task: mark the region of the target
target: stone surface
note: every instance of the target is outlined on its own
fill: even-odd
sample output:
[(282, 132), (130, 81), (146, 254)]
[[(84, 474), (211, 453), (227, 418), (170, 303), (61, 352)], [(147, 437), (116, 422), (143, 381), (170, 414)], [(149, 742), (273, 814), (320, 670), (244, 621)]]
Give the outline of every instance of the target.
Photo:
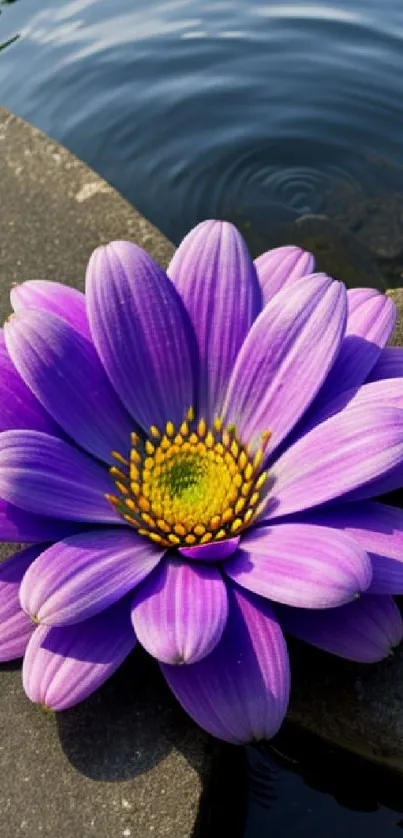
[[(211, 740), (194, 726), (172, 698), (157, 668), (136, 653), (101, 691), (79, 707), (58, 715), (48, 714), (30, 703), (23, 693), (19, 667), (2, 665), (0, 681), (0, 835), (5, 838), (24, 836), (31, 838), (147, 838), (186, 838), (197, 833), (199, 799), (208, 776), (214, 747)], [(99, 244), (115, 238), (130, 238), (147, 249), (160, 263), (167, 264), (173, 251), (171, 244), (129, 204), (87, 167), (39, 132), (0, 109), (0, 200), (2, 228), (0, 243), (0, 320), (8, 315), (10, 284), (32, 278), (56, 279), (83, 288), (85, 267), (91, 251)], [(12, 548), (2, 544), (0, 555), (7, 555)]]
[(313, 253), (316, 261), (316, 269), (324, 272), (345, 283), (347, 287), (357, 287), (368, 286), (386, 290), (387, 286), (385, 279), (373, 256), (363, 244), (348, 230), (324, 215), (305, 215), (278, 229), (275, 234), (263, 233), (253, 224), (240, 220), (238, 224), (254, 256), (271, 247), (292, 244), (297, 245)]
[[(293, 680), (293, 690), (289, 719), (303, 728), (374, 761), (403, 773), (403, 645), (399, 648), (391, 658), (377, 665), (359, 665), (336, 659), (296, 642), (291, 645)], [(392, 289), (387, 293), (395, 302), (398, 313), (397, 323), (391, 345), (403, 346), (403, 289)], [(389, 501), (403, 506), (402, 491), (390, 495)]]
[(98, 245), (117, 238), (134, 240), (162, 264), (167, 264), (173, 252), (173, 246), (146, 220), (113, 189), (67, 151), (38, 131), (0, 108), (0, 209), (2, 226), (0, 240), (0, 318), (4, 318), (9, 311), (8, 290), (12, 283), (34, 278), (54, 279), (83, 289), (85, 268), (91, 251)]
[(376, 665), (359, 665), (332, 658), (313, 649), (293, 643), (291, 649), (291, 662), (293, 674), (293, 694), (288, 718), (304, 729), (321, 736), (333, 743), (403, 773), (403, 651), (401, 646), (389, 660)]
[[(154, 835), (163, 838), (184, 838), (235, 834), (227, 819), (232, 812), (234, 826), (242, 799), (242, 784), (223, 787), (221, 776), (231, 776), (231, 785), (240, 778), (240, 749), (223, 749), (197, 729), (181, 710), (168, 691), (156, 665), (137, 650), (110, 682), (81, 706), (60, 714), (48, 714), (29, 703), (22, 691), (19, 667), (2, 665), (0, 683), (0, 835), (63, 838), (143, 838)], [(133, 238), (163, 264), (169, 262), (173, 246), (110, 187), (68, 153), (39, 132), (0, 109), (0, 193), (2, 229), (0, 244), (0, 313), (4, 319), (9, 310), (8, 293), (11, 283), (35, 277), (54, 278), (82, 288), (87, 259), (94, 246), (113, 238)], [(303, 728), (403, 772), (403, 652), (399, 652), (382, 665), (362, 667), (337, 660), (296, 644), (292, 644), (293, 694), (289, 717)], [(299, 226), (303, 246), (313, 243), (312, 218)], [(373, 262), (364, 262), (359, 284), (368, 284), (365, 266), (371, 264), (373, 284), (382, 285)], [(212, 823), (210, 800), (220, 798), (222, 822), (217, 826), (218, 803)], [(391, 292), (403, 315), (403, 290)], [(332, 260), (319, 266), (337, 275), (337, 266)], [(403, 345), (403, 316), (396, 334)], [(333, 240), (333, 254), (340, 252), (341, 238), (338, 245)], [(333, 233), (322, 225), (322, 237)], [(10, 551), (5, 544), (0, 555)]]

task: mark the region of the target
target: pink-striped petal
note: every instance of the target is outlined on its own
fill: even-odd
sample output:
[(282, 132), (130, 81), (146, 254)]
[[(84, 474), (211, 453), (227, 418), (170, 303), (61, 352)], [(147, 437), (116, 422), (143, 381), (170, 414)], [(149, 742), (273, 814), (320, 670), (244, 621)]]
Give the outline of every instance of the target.
[(391, 596), (377, 596), (365, 594), (357, 600), (341, 607), (320, 611), (301, 610), (282, 606), (276, 606), (276, 613), (284, 630), (289, 633), (319, 648), (348, 660), (364, 663), (375, 663), (389, 656), (400, 643), (403, 636), (403, 624), (399, 610)]
[(120, 402), (108, 379), (92, 343), (65, 320), (46, 311), (27, 309), (13, 316), (5, 328), (7, 347), (13, 362), (21, 377), (49, 414), (75, 442), (91, 454), (107, 462), (113, 462), (112, 451), (118, 451), (126, 455), (130, 449), (130, 435), (133, 428), (133, 421)]
[(87, 308), (93, 340), (111, 382), (130, 414), (146, 431), (152, 424), (162, 428), (168, 420), (176, 425), (182, 422), (188, 409), (194, 405), (198, 380), (198, 355), (195, 336), (185, 307), (176, 289), (165, 273), (144, 250), (134, 244), (121, 241), (98, 248), (90, 259), (86, 279)]
[(0, 662), (9, 661), (23, 656), (28, 642), (35, 628), (34, 624), (21, 608), (19, 601), (19, 588), (24, 575), (31, 564), (47, 545), (41, 545), (27, 548), (11, 556), (0, 563)]
[(142, 581), (157, 565), (163, 553), (147, 540), (140, 537), (132, 529), (115, 527), (74, 535), (55, 544), (40, 555), (27, 572), (21, 585), (20, 599), (23, 610), (41, 624), (57, 626), (68, 625), (83, 621), (104, 610), (126, 594)]
[(35, 431), (6, 431), (0, 435), (0, 497), (6, 501), (27, 511), (41, 515), (75, 521), (90, 521), (104, 523), (122, 523), (122, 519), (107, 500), (106, 496), (113, 486), (108, 470), (90, 457), (63, 440)]
[(115, 671), (135, 646), (136, 640), (130, 621), (129, 601), (122, 601), (87, 621), (66, 627), (50, 627), (41, 626), (36, 629), (27, 647), (23, 667), (23, 685), (26, 693), (31, 700), (54, 710), (64, 710), (81, 702), (101, 686)]
[(228, 603), (226, 587), (221, 575), (217, 569), (211, 566), (196, 564), (192, 565), (176, 559), (170, 559), (163, 562), (154, 572), (135, 592), (132, 607), (132, 620), (135, 632), (139, 641), (149, 653), (162, 662), (172, 664), (191, 664), (203, 658), (211, 652), (220, 639), (226, 624), (228, 613)]
[(374, 289), (356, 288), (347, 291), (348, 307), (348, 316), (345, 336), (338, 356), (331, 370), (310, 411), (309, 418), (314, 417), (330, 399), (334, 399), (339, 393), (354, 387), (359, 387), (366, 379), (379, 358), (393, 331), (396, 319), (396, 307), (390, 298)]
[(184, 239), (175, 254), (168, 269), (168, 274), (179, 291), (190, 317), (197, 338), (201, 366), (199, 404), (200, 413), (209, 421), (220, 413), (228, 382), (239, 350), (252, 324), (262, 307), (261, 294), (255, 268), (243, 238), (234, 226), (228, 222), (208, 220), (195, 227)]
[(368, 410), (377, 405), (384, 405), (397, 407), (403, 410), (403, 379), (397, 378), (393, 378), (372, 382), (343, 391), (327, 402), (315, 412), (310, 412), (303, 424), (303, 428), (298, 428), (298, 436), (305, 434), (313, 428), (341, 411), (348, 406), (349, 408), (366, 405)]
[(403, 510), (372, 501), (362, 502), (341, 504), (322, 510), (305, 513), (304, 520), (317, 525), (338, 528), (349, 534), (362, 548), (368, 552), (372, 565), (372, 579), (368, 591), (379, 594), (403, 594)]
[(301, 279), (313, 273), (315, 269), (314, 255), (295, 246), (284, 246), (272, 249), (264, 253), (255, 260), (255, 265), (263, 296), (263, 304), (266, 305), (283, 287), (292, 285)]
[(230, 592), (230, 605), (228, 621), (221, 640), (210, 654), (202, 660), (189, 666), (176, 666), (162, 665), (163, 672), (171, 688), (181, 704), (191, 717), (203, 728), (220, 739), (237, 744), (270, 739), (279, 729), (286, 713), (289, 698), (290, 678), (287, 648), (279, 625), (268, 602), (235, 588)]
[(20, 312), (28, 308), (46, 311), (61, 317), (73, 326), (87, 338), (91, 338), (86, 309), (85, 295), (78, 290), (57, 282), (38, 280), (30, 280), (13, 287), (10, 293), (11, 304), (15, 312)]
[(253, 325), (239, 353), (230, 381), (224, 409), (226, 423), (235, 423), (239, 437), (251, 446), (257, 446), (263, 432), (271, 431), (270, 447), (272, 452), (286, 436), (309, 406), (321, 385), (337, 354), (344, 334), (346, 315), (346, 292), (344, 286), (323, 275), (310, 276), (309, 282), (300, 282), (289, 288), (285, 288), (266, 306)]
[(223, 569), (237, 584), (268, 599), (301, 608), (325, 609), (339, 606), (354, 599), (359, 593), (366, 590), (370, 584), (372, 575), (371, 563), (365, 550), (351, 537), (338, 529), (292, 522), (278, 524), (271, 527), (260, 527), (245, 534), (239, 550), (225, 564)]
[(5, 344), (4, 333), (1, 328), (0, 333), (0, 432), (12, 429), (32, 429), (58, 436), (61, 430), (24, 382), (11, 360)]
[(319, 425), (299, 440), (282, 455), (271, 470), (271, 484), (264, 518), (279, 517), (311, 508), (344, 495), (357, 487), (371, 487), (371, 482), (403, 463), (403, 411), (393, 407), (374, 406), (370, 411), (365, 404), (357, 407), (347, 408)]

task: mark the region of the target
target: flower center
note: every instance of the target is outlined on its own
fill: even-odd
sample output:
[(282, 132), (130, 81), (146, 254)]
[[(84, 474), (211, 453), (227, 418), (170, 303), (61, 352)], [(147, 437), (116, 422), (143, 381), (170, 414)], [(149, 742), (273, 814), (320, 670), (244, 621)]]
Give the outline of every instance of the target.
[(155, 426), (151, 426), (148, 438), (143, 439), (136, 433), (131, 434), (131, 450), (127, 459), (117, 452), (111, 452), (120, 465), (111, 467), (110, 472), (118, 493), (107, 495), (107, 499), (129, 524), (135, 527), (139, 534), (165, 546), (193, 546), (233, 537), (247, 527), (259, 513), (262, 491), (268, 473), (260, 470), (270, 433), (263, 434), (260, 446), (253, 457), (239, 440), (234, 425), (223, 427), (222, 418), (215, 419), (211, 428), (207, 427), (205, 420), (194, 421), (194, 411), (190, 409), (184, 422), (176, 429), (172, 422), (168, 422), (163, 433)]

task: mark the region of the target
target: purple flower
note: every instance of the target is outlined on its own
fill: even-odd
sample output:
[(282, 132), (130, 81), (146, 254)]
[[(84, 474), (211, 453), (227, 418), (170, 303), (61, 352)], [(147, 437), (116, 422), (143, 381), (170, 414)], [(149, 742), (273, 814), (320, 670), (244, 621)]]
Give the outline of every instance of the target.
[(11, 290), (13, 313), (0, 339), (0, 538), (32, 545), (0, 565), (1, 660), (24, 656), (23, 681), (29, 698), (59, 711), (84, 699), (111, 675), (138, 642), (161, 662), (162, 671), (181, 704), (201, 726), (221, 738), (235, 743), (272, 737), (284, 719), (289, 696), (289, 662), (282, 629), (332, 653), (357, 661), (374, 662), (386, 657), (402, 637), (402, 621), (391, 595), (403, 592), (403, 512), (370, 499), (403, 484), (403, 350), (385, 348), (394, 327), (395, 312), (392, 300), (372, 289), (350, 289), (314, 270), (313, 257), (295, 247), (277, 248), (253, 262), (239, 233), (229, 223), (208, 221), (195, 228), (179, 247), (166, 273), (136, 245), (118, 241), (95, 251), (88, 266), (86, 295), (53, 282), (31, 281)]

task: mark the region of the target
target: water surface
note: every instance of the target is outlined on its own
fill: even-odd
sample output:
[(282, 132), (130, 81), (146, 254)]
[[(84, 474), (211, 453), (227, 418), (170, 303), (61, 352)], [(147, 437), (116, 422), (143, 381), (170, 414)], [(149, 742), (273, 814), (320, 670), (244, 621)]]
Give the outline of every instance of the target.
[(0, 6), (0, 102), (60, 140), (114, 184), (172, 239), (178, 241), (191, 225), (208, 216), (223, 216), (250, 222), (265, 233), (306, 213), (325, 213), (352, 231), (379, 259), (397, 260), (403, 252), (403, 3), (399, 0), (324, 0), (320, 2), (249, 0), (105, 0), (20, 0)]

